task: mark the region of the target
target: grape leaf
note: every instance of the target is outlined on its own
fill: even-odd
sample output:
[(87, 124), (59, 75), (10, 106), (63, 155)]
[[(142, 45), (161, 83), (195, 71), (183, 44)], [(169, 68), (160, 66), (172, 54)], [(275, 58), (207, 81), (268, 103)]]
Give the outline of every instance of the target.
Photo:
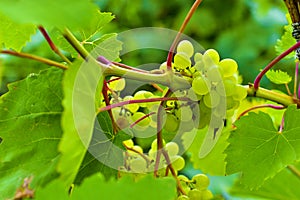
[(42, 25), (48, 28), (58, 27), (63, 28), (68, 27), (72, 29), (77, 29), (85, 27), (89, 27), (89, 23), (93, 18), (98, 10), (97, 6), (88, 0), (63, 0), (59, 1), (47, 0), (43, 1), (37, 0), (25, 1), (27, 0), (21, 0), (17, 1), (0, 1), (0, 11), (4, 14), (12, 19), (17, 22), (26, 24), (31, 23), (38, 25)]
[[(262, 186), (262, 187), (257, 190), (250, 190), (246, 188), (242, 185), (238, 183), (235, 184), (231, 189), (230, 193), (234, 195), (250, 197), (265, 198), (273, 200), (287, 200), (285, 199), (294, 200), (299, 200), (300, 198), (300, 191), (296, 186), (300, 185), (300, 179), (292, 173), (287, 169), (284, 169), (276, 175), (271, 179), (266, 180), (266, 181)], [(299, 168), (299, 163), (297, 165)]]
[(20, 51), (30, 39), (30, 36), (35, 33), (36, 28), (34, 25), (22, 24), (17, 23), (11, 20), (11, 19), (4, 15), (0, 12), (0, 28), (1, 26), (0, 33), (0, 50), (3, 44), (4, 44), (5, 48), (11, 48), (17, 51)]
[(292, 81), (291, 75), (290, 77), (287, 73), (280, 70), (270, 70), (266, 73), (266, 77), (272, 82), (276, 84), (287, 84)]
[[(193, 163), (193, 167), (211, 175), (224, 175), (225, 173), (225, 154), (223, 153), (225, 149), (228, 145), (227, 139), (229, 135), (230, 131), (226, 128), (216, 134), (221, 134), (218, 140), (213, 148), (205, 157), (201, 157), (200, 154), (201, 147), (207, 134), (210, 134), (213, 138), (213, 134), (212, 132), (208, 132), (208, 128), (206, 126), (206, 128), (198, 130), (195, 135), (192, 132), (186, 133), (182, 136), (183, 144), (186, 149), (188, 146), (188, 152), (191, 152), (191, 162)], [(190, 140), (191, 141), (193, 141), (190, 145), (189, 147)]]
[[(122, 199), (141, 200), (139, 199), (147, 200), (151, 200), (155, 199), (160, 200), (171, 200), (175, 199), (177, 195), (176, 190), (176, 183), (174, 179), (170, 177), (163, 178), (159, 179), (155, 178), (151, 175), (146, 176), (141, 178), (137, 181), (135, 181), (130, 177), (124, 177), (118, 180), (111, 180), (106, 182), (101, 174), (96, 174), (91, 177), (87, 178), (81, 185), (77, 187), (75, 186), (73, 191), (70, 197), (65, 199), (81, 200), (84, 199), (103, 199), (118, 200)], [(62, 191), (62, 185), (59, 180), (55, 180), (43, 189), (37, 191), (35, 198), (37, 200), (48, 200), (57, 199), (64, 196), (53, 191)]]
[[(293, 39), (292, 33), (293, 29), (291, 25), (291, 23), (292, 23), (289, 15), (287, 15), (287, 17), (289, 24), (285, 26), (284, 25), (284, 30), (285, 30), (283, 35), (282, 35), (280, 39), (278, 39), (276, 45), (275, 44), (275, 49), (278, 55), (282, 53), (288, 49), (296, 43), (296, 41), (294, 37)], [(287, 59), (292, 58), (295, 56), (295, 52), (293, 52), (288, 55), (288, 56), (284, 57)]]
[(289, 164), (291, 164), (300, 157), (300, 135), (298, 134), (300, 130), (300, 125), (297, 120), (300, 116), (300, 111), (294, 106), (289, 106), (285, 113), (285, 121), (283, 133), (278, 132), (274, 127), (273, 122), (268, 114), (261, 112), (259, 114), (253, 113), (249, 113), (249, 115), (243, 117), (235, 123), (237, 129), (230, 135), (229, 142), (230, 144), (225, 151), (227, 155), (226, 160), (227, 161), (226, 172), (230, 174), (242, 171), (241, 182), (251, 189), (260, 187), (264, 181), (275, 175), (283, 169)]
[(60, 125), (60, 121), (62, 109), (61, 103), (62, 97), (61, 83), (62, 75), (62, 70), (52, 68), (44, 71), (39, 74), (31, 74), (25, 79), (9, 85), (9, 92), (0, 97), (0, 136), (3, 140), (0, 146), (0, 199), (5, 199), (13, 196), (15, 191), (22, 183), (25, 177), (33, 176), (32, 186), (43, 186), (58, 175), (55, 170), (59, 154), (57, 150), (58, 143), (61, 137), (62, 131)]

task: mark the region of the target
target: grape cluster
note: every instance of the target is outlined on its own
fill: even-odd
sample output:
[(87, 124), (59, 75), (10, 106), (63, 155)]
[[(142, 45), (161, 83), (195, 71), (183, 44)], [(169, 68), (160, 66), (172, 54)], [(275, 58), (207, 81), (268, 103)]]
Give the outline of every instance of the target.
[[(230, 117), (232, 116), (242, 100), (247, 96), (247, 91), (245, 88), (238, 84), (239, 80), (237, 63), (232, 59), (227, 58), (220, 60), (220, 57), (217, 51), (212, 49), (207, 50), (204, 54), (198, 53), (194, 53), (194, 48), (191, 42), (184, 40), (177, 45), (177, 52), (174, 58), (174, 63), (172, 63), (172, 67), (173, 71), (182, 76), (192, 78), (191, 88), (187, 90), (179, 91), (174, 92), (173, 96), (180, 97), (185, 96), (198, 103), (187, 103), (183, 104), (178, 102), (167, 103), (168, 112), (167, 123), (170, 119), (174, 125), (180, 122), (183, 131), (188, 131), (192, 128), (202, 128), (209, 124), (213, 128), (217, 128), (222, 126), (226, 117)], [(175, 125), (173, 127), (165, 126), (166, 129), (173, 131), (178, 129), (178, 125)], [(163, 63), (160, 68), (162, 70), (166, 70), (166, 63)]]
[(213, 194), (212, 193), (208, 188), (210, 182), (208, 177), (204, 174), (197, 174), (191, 178), (193, 179), (191, 180), (189, 180), (186, 176), (182, 175), (180, 175), (179, 174), (178, 179), (180, 182), (181, 186), (187, 195), (181, 195), (176, 199), (179, 200), (209, 200), (213, 198)]
[[(147, 154), (143, 152), (143, 149), (139, 146), (134, 144), (133, 140), (127, 140), (123, 142), (124, 145), (127, 149), (124, 156), (124, 166), (120, 167), (119, 171), (121, 176), (127, 174), (143, 174), (150, 173), (154, 171), (157, 152), (157, 140), (155, 139), (152, 143), (150, 149)], [(178, 155), (179, 151), (179, 146), (174, 142), (167, 142), (163, 141), (164, 148), (167, 152), (170, 158), (173, 168), (176, 173), (184, 168), (185, 164), (185, 160), (180, 156)], [(163, 155), (161, 155), (158, 171), (158, 176), (163, 177), (171, 174), (171, 171), (166, 174), (167, 170), (167, 163)]]

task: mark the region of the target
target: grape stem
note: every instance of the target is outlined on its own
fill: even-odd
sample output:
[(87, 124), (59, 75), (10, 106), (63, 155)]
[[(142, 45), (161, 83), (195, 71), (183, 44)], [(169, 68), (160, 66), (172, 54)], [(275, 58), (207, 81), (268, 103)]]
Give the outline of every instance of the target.
[[(110, 106), (110, 103), (108, 95), (108, 90), (109, 88), (105, 80), (103, 82), (102, 95), (103, 95), (106, 106)], [(116, 134), (117, 134), (117, 133), (119, 130), (119, 128), (117, 124), (114, 119), (113, 115), (112, 110), (108, 110), (108, 113), (112, 123), (113, 129), (113, 133)]]
[(186, 97), (159, 97), (157, 98), (140, 99), (136, 99), (124, 101), (114, 104), (108, 105), (105, 107), (100, 108), (98, 109), (98, 113), (105, 111), (110, 110), (114, 108), (123, 106), (128, 104), (139, 103), (146, 103), (162, 101), (174, 100), (185, 101), (192, 101), (192, 100)]
[(127, 145), (123, 143), (123, 146), (128, 150), (136, 153), (142, 157), (147, 163), (147, 166), (149, 166), (151, 162), (151, 161), (147, 156), (133, 148), (126, 146)]
[(263, 108), (271, 108), (276, 109), (278, 110), (283, 109), (286, 107), (281, 105), (266, 104), (262, 104), (264, 105), (260, 105), (254, 106), (244, 111), (238, 116), (237, 120), (238, 120), (243, 116), (249, 112), (256, 109)]
[(53, 52), (57, 54), (59, 56), (66, 62), (69, 64), (72, 64), (72, 62), (59, 50), (52, 40), (43, 26), (38, 26), (38, 28), (48, 43)]
[(278, 62), (283, 59), (283, 58), (291, 53), (291, 52), (300, 47), (300, 41), (298, 42), (287, 50), (278, 56), (273, 60), (259, 73), (255, 79), (254, 84), (254, 90), (258, 90), (260, 82), (262, 78), (267, 72), (269, 70)]
[(168, 53), (167, 60), (167, 69), (168, 71), (172, 71), (172, 61), (175, 49), (179, 41), (180, 37), (187, 25), (197, 8), (200, 4), (203, 1), (201, 0), (195, 0), (195, 1), (185, 18), (172, 44)]
[(51, 66), (57, 67), (61, 69), (68, 69), (68, 67), (62, 64), (52, 60), (41, 57), (34, 55), (26, 53), (18, 52), (10, 50), (1, 50), (0, 53), (2, 54), (6, 54), (15, 56), (23, 58), (25, 58), (37, 61)]
[(283, 116), (280, 124), (279, 131), (277, 132), (282, 133), (284, 126), (284, 116)]
[(294, 98), (291, 96), (281, 93), (269, 90), (260, 87), (256, 91), (252, 83), (247, 86), (243, 86), (248, 89), (247, 90), (248, 96), (258, 97), (276, 102), (285, 106), (288, 106), (292, 104), (297, 104), (298, 107), (300, 107), (300, 103), (299, 99)]

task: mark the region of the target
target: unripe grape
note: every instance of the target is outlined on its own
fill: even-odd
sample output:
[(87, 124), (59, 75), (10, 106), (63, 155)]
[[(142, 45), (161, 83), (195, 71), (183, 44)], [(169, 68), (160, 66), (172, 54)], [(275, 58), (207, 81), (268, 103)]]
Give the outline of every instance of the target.
[(194, 61), (195, 63), (202, 62), (203, 64), (203, 55), (200, 53), (195, 53), (194, 57)]
[(203, 190), (202, 193), (202, 200), (209, 200), (213, 198), (213, 195), (211, 191), (206, 189), (207, 190)]
[(123, 141), (123, 144), (127, 147), (133, 148), (132, 147), (134, 146), (134, 142), (130, 139), (128, 140)]
[(200, 95), (204, 95), (208, 93), (210, 90), (210, 83), (205, 77), (199, 76), (195, 78), (192, 83), (192, 88), (196, 94)]
[(223, 69), (223, 73), (224, 77), (228, 77), (231, 76), (237, 71), (238, 67), (237, 62), (232, 59), (231, 59), (227, 58), (229, 59), (224, 59), (220, 61), (219, 66)]
[(174, 65), (178, 70), (182, 70), (187, 68), (191, 66), (191, 62), (190, 58), (186, 54), (182, 52), (178, 52), (174, 57)]
[(174, 156), (173, 156), (170, 158), (172, 163), (173, 168), (178, 171), (184, 168), (185, 164), (185, 160), (180, 156), (176, 156), (178, 155)]
[(212, 60), (215, 64), (218, 64), (220, 60), (220, 57), (217, 51), (213, 49), (209, 49), (205, 51), (204, 55), (208, 55)]
[(179, 147), (177, 143), (173, 142), (170, 142), (166, 144), (165, 148), (168, 153), (170, 156), (174, 156), (178, 154), (179, 150)]
[(208, 68), (206, 73), (207, 75), (208, 80), (210, 81), (217, 82), (222, 81), (222, 72), (217, 65), (214, 65)]
[[(155, 151), (157, 151), (157, 139), (156, 139), (152, 142), (151, 146), (151, 150), (152, 149)], [(163, 140), (163, 146), (167, 145), (166, 144), (165, 140)]]
[[(128, 104), (123, 106), (132, 113), (138, 112), (136, 111), (139, 109), (139, 105), (135, 103), (133, 104)], [(135, 98), (132, 96), (125, 96), (123, 99), (125, 101), (132, 100)]]
[(214, 108), (215, 107), (219, 104), (220, 100), (220, 95), (214, 90), (211, 91), (211, 92), (205, 95), (204, 94), (203, 100), (205, 105), (210, 108)]
[(202, 192), (201, 191), (197, 189), (192, 189), (194, 190), (190, 190), (188, 194), (188, 196), (190, 199), (191, 200), (201, 200), (202, 194)]
[(130, 161), (130, 168), (132, 172), (140, 173), (145, 172), (147, 167), (147, 163), (145, 159), (141, 158), (136, 158)]
[(184, 52), (187, 56), (192, 57), (192, 56), (194, 53), (194, 48), (191, 42), (187, 40), (183, 40), (180, 42), (179, 43), (177, 47), (177, 52)]
[[(112, 90), (117, 91), (121, 91), (125, 88), (126, 82), (125, 84), (125, 79), (123, 78), (118, 79), (120, 77), (118, 77), (113, 76), (109, 79), (112, 80), (113, 80), (115, 81), (109, 82), (109, 86)], [(117, 79), (117, 80), (115, 80), (113, 79)]]
[(147, 116), (143, 113), (141, 112), (137, 112), (133, 114), (131, 118), (133, 122), (135, 122), (140, 119), (142, 118), (142, 120), (137, 123), (134, 127), (143, 129), (146, 128), (147, 128), (147, 127), (150, 123), (151, 119), (148, 117), (145, 117), (145, 116)]
[(179, 125), (179, 121), (173, 114), (169, 114), (168, 112), (166, 119), (166, 121), (163, 128), (167, 131), (170, 132), (176, 132), (178, 129)]
[(191, 120), (193, 115), (193, 113), (190, 107), (188, 106), (183, 106), (179, 108), (180, 109), (175, 110), (175, 114), (179, 119), (181, 121), (186, 122)]
[(234, 100), (236, 100), (240, 101), (246, 98), (247, 96), (247, 89), (240, 85), (237, 85), (235, 89), (235, 91), (233, 95), (232, 96)]
[(189, 197), (185, 195), (182, 195), (178, 197), (177, 200), (189, 200), (190, 198)]
[(232, 96), (236, 91), (236, 87), (235, 83), (231, 80), (225, 79), (223, 83), (224, 83), (224, 87), (226, 92), (226, 96)]
[(200, 190), (204, 190), (205, 189), (209, 186), (210, 182), (208, 177), (204, 174), (195, 174), (197, 175), (193, 176), (192, 180), (194, 183), (196, 188)]
[[(134, 94), (134, 99), (138, 100), (151, 98), (153, 95), (154, 94), (148, 91), (142, 90), (139, 91)], [(147, 103), (139, 103), (138, 105), (142, 107), (147, 107)]]

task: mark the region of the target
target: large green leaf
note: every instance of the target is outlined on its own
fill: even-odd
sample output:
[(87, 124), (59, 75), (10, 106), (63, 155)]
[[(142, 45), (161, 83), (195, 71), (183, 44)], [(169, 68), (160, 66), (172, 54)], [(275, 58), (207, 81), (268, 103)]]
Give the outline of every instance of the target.
[(242, 172), (241, 182), (250, 188), (257, 188), (262, 185), (264, 181), (275, 175), (283, 169), (289, 164), (291, 164), (300, 158), (300, 125), (298, 121), (300, 115), (300, 111), (294, 106), (289, 106), (285, 113), (285, 120), (283, 132), (276, 131), (270, 116), (265, 113), (260, 112), (259, 114), (251, 113), (247, 116), (243, 117), (235, 123), (237, 128), (231, 135), (229, 139), (230, 144), (226, 150), (227, 158), (226, 157), (227, 165), (227, 173), (230, 174), (238, 172)]
[[(224, 151), (228, 145), (227, 139), (229, 135), (230, 131), (226, 128), (221, 131), (217, 132), (217, 134), (221, 134), (210, 152), (206, 156), (201, 156), (201, 148), (204, 142), (206, 136), (213, 137), (213, 132), (208, 131), (207, 127), (203, 129), (199, 129), (195, 135), (191, 132), (183, 134), (182, 138), (185, 148), (188, 148), (188, 151), (191, 152), (191, 162), (193, 163), (193, 167), (211, 175), (225, 175), (225, 157)], [(190, 140), (192, 142), (189, 147)]]
[[(264, 198), (272, 200), (299, 200), (300, 198), (300, 191), (297, 186), (300, 185), (300, 181), (299, 177), (295, 176), (292, 172), (287, 169), (285, 169), (280, 172), (273, 178), (266, 181), (262, 186), (262, 187), (257, 190), (250, 190), (246, 188), (242, 185), (238, 183), (237, 182), (231, 190), (231, 194), (235, 195), (247, 197), (253, 197), (260, 198), (258, 199)], [(299, 167), (299, 164), (296, 165)]]
[(49, 28), (56, 27), (63, 28), (68, 27), (72, 29), (76, 29), (88, 26), (90, 21), (95, 19), (93, 19), (97, 10), (97, 6), (92, 3), (88, 0), (63, 0), (59, 1), (47, 0), (43, 1), (37, 0), (32, 0), (6, 1), (2, 0), (0, 3), (0, 10), (1, 12), (17, 22), (26, 24), (31, 23), (38, 25), (42, 25)]
[[(176, 183), (174, 179), (170, 177), (162, 178), (161, 179), (155, 178), (151, 175), (144, 177), (137, 181), (135, 181), (130, 177), (124, 177), (117, 181), (113, 180), (106, 182), (101, 174), (95, 174), (95, 175), (85, 180), (82, 185), (74, 188), (70, 197), (68, 199), (66, 195), (62, 195), (63, 187), (60, 181), (58, 180), (51, 183), (45, 188), (36, 192), (36, 200), (69, 199), (79, 200), (86, 199), (103, 199), (118, 200), (122, 199), (139, 200), (141, 199), (146, 200), (151, 200), (155, 199), (160, 200), (172, 200), (176, 198)], [(60, 192), (54, 192), (59, 190)]]
[(62, 109), (61, 103), (62, 97), (61, 81), (62, 77), (62, 70), (55, 69), (51, 69), (43, 71), (39, 74), (32, 74), (23, 80), (9, 85), (9, 92), (2, 96), (0, 100), (0, 136), (3, 140), (0, 146), (0, 199), (5, 199), (14, 195), (14, 191), (20, 186), (25, 177), (33, 176), (32, 186), (35, 187), (43, 186), (52, 180), (57, 174), (55, 170), (59, 154), (57, 150), (58, 143), (61, 137), (62, 131), (60, 125), (60, 121)]
[(0, 33), (0, 49), (1, 49), (3, 44), (6, 48), (11, 48), (17, 51), (20, 51), (25, 44), (30, 40), (31, 35), (35, 33), (36, 28), (34, 25), (22, 24), (17, 23), (11, 20), (11, 19), (4, 15), (0, 12), (0, 28), (1, 26)]

